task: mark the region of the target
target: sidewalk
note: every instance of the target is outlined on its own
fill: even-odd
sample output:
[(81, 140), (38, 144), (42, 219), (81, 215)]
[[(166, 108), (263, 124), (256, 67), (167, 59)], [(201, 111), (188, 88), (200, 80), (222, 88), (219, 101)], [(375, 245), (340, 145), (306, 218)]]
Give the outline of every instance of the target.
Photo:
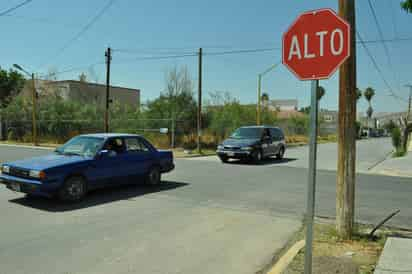
[(412, 239), (400, 238), (394, 238), (390, 237), (387, 240), (377, 266), (375, 270), (374, 274), (399, 274), (412, 273)]
[(379, 164), (368, 172), (372, 173), (391, 176), (408, 177), (412, 177), (412, 151), (409, 151), (409, 152), (406, 156), (397, 158), (391, 158), (391, 156), (390, 156), (384, 161)]

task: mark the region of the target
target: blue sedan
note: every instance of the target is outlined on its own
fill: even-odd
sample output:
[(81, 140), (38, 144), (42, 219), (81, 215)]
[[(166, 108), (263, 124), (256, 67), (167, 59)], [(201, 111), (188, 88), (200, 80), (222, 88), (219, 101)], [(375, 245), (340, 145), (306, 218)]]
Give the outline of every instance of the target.
[(71, 201), (81, 200), (89, 190), (112, 185), (125, 184), (142, 180), (149, 185), (158, 185), (161, 181), (161, 174), (174, 169), (173, 155), (171, 151), (162, 151), (158, 150), (144, 138), (138, 135), (124, 134), (89, 134), (75, 137), (49, 155), (2, 164), (0, 176), (0, 181), (13, 191), (22, 192), (34, 196), (58, 197), (62, 200)]

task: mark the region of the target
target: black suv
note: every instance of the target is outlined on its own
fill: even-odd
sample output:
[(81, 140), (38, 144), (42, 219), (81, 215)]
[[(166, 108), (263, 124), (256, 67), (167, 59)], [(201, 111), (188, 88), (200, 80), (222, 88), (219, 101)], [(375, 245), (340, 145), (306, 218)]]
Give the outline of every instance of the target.
[(241, 127), (235, 130), (233, 134), (227, 139), (222, 142), (222, 144), (218, 145), (216, 153), (222, 162), (227, 162), (230, 158), (239, 159), (251, 160), (255, 162), (259, 162), (264, 158), (275, 156), (279, 159), (283, 158), (286, 148), (285, 138), (282, 130), (278, 127), (264, 126), (248, 126), (246, 127)]

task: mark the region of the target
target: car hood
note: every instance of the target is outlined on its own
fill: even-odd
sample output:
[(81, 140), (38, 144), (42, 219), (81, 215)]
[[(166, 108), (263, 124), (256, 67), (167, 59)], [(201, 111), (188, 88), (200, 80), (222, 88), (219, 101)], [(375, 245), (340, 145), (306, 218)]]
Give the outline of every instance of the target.
[(254, 145), (260, 141), (259, 139), (240, 139), (228, 138), (230, 139), (226, 139), (222, 144), (222, 145), (227, 146), (242, 147), (246, 146), (250, 146)]
[(11, 166), (18, 167), (26, 169), (40, 170), (44, 170), (50, 168), (63, 165), (82, 162), (91, 159), (86, 157), (74, 155), (68, 155), (50, 154), (43, 156), (37, 157), (20, 160), (8, 163), (7, 164)]

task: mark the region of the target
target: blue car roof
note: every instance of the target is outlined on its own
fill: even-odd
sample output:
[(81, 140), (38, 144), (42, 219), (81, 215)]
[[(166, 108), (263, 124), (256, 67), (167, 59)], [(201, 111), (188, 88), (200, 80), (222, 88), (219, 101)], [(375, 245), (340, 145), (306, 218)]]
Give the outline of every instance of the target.
[(96, 133), (94, 134), (89, 134), (79, 135), (82, 136), (89, 137), (104, 138), (119, 137), (140, 137), (140, 135), (133, 134), (117, 133)]

